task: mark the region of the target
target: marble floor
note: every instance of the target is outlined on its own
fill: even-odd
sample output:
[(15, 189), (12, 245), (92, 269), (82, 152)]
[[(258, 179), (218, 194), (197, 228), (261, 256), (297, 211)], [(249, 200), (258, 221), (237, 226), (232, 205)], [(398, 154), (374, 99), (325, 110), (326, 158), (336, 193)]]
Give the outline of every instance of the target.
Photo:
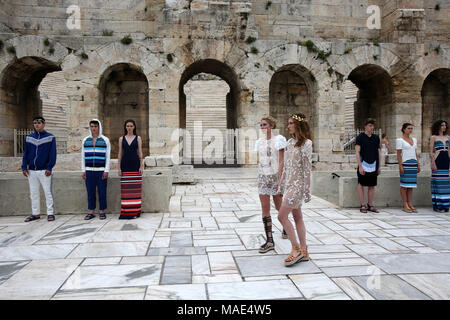
[(408, 214), (397, 208), (382, 208), (380, 213), (361, 214), (358, 209), (339, 208), (317, 197), (303, 207), (303, 211), (311, 260), (286, 268), (282, 262), (292, 248), (289, 241), (281, 238), (281, 227), (272, 204), (272, 217), (276, 249), (265, 254), (258, 253), (258, 248), (265, 240), (254, 170), (233, 169), (196, 169), (198, 183), (194, 185), (174, 185), (168, 213), (145, 213), (137, 220), (118, 220), (118, 214), (108, 215), (106, 220), (83, 221), (84, 215), (58, 215), (56, 221), (48, 222), (44, 219), (24, 224), (24, 216), (0, 216), (0, 299), (109, 299), (151, 300), (168, 299), (214, 300), (219, 299), (243, 300), (248, 299), (324, 299), (355, 300), (394, 299), (450, 299), (450, 213), (434, 213), (430, 208), (419, 208), (419, 212)]

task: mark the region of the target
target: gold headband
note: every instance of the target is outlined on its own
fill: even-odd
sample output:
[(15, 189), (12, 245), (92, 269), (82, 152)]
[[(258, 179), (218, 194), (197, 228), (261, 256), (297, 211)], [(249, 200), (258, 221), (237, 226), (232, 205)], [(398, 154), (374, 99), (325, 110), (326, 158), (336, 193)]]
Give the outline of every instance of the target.
[(302, 118), (294, 114), (295, 115), (293, 115), (290, 117), (300, 122), (305, 121), (305, 118)]

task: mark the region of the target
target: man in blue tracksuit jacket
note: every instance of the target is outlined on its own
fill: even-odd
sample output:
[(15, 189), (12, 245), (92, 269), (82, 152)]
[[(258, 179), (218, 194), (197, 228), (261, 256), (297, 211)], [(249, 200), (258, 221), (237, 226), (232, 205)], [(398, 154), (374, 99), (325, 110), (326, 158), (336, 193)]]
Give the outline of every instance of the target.
[(25, 222), (36, 220), (40, 218), (40, 185), (42, 185), (46, 199), (47, 213), (47, 217), (48, 221), (55, 221), (54, 210), (53, 186), (52, 171), (55, 164), (57, 155), (56, 146), (56, 141), (54, 135), (44, 130), (45, 126), (45, 119), (40, 116), (33, 118), (34, 132), (26, 137), (25, 148), (22, 161), (22, 169), (24, 176), (28, 178), (30, 191), (30, 195), (32, 207), (32, 215), (26, 218)]

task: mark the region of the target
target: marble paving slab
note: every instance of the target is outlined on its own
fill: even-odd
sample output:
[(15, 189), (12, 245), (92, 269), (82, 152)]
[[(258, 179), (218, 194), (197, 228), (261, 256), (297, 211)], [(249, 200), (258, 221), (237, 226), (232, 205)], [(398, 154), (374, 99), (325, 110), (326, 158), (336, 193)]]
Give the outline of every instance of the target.
[(381, 275), (377, 280), (372, 277), (363, 276), (357, 277), (353, 277), (353, 280), (366, 290), (369, 293), (378, 300), (430, 300), (430, 298), (426, 295), (398, 277), (394, 275)]
[(0, 285), (3, 283), (29, 263), (29, 261), (23, 261), (21, 262), (1, 262), (0, 265)]
[(450, 274), (409, 274), (407, 275), (399, 275), (399, 277), (407, 282), (427, 295), (433, 299), (440, 300), (450, 300)]
[(52, 260), (46, 260), (32, 261), (2, 284), (0, 286), (0, 299), (48, 300), (52, 297), (66, 280), (80, 264), (83, 259), (54, 259)]
[(54, 295), (53, 300), (116, 300), (143, 300), (145, 296), (147, 287), (142, 286), (140, 287), (134, 287), (112, 288), (89, 289), (79, 290), (61, 291)]
[(75, 258), (104, 257), (127, 256), (141, 256), (145, 255), (149, 244), (148, 242), (128, 242), (116, 243), (87, 243), (78, 245), (75, 249), (70, 255), (69, 258)]
[(60, 290), (62, 291), (86, 289), (93, 288), (93, 289), (115, 287), (129, 287), (144, 286), (159, 283), (160, 276), (162, 268), (162, 264), (140, 264), (136, 265), (125, 265), (103, 266), (82, 266), (76, 269)]
[(99, 231), (94, 235), (91, 238), (88, 242), (135, 242), (148, 241), (148, 242), (152, 240), (156, 229), (149, 229), (147, 230), (113, 231)]
[(296, 287), (291, 280), (268, 280), (266, 281), (240, 282), (216, 283), (208, 283), (207, 285), (209, 297), (212, 300), (242, 300), (287, 299), (304, 298), (300, 292)]
[(40, 239), (36, 244), (50, 244), (73, 243), (84, 243), (88, 241), (96, 232), (104, 226), (106, 222), (102, 221), (94, 221), (90, 223), (83, 223), (69, 224), (67, 223), (59, 227)]
[(17, 246), (7, 247), (0, 247), (0, 261), (8, 261), (31, 260), (58, 259), (67, 257), (77, 245), (75, 244), (50, 244), (48, 245)]
[(183, 284), (181, 285), (170, 285), (148, 286), (147, 292), (145, 296), (145, 300), (207, 300), (206, 292), (206, 288), (204, 284)]
[(394, 274), (421, 273), (450, 273), (450, 253), (437, 253), (423, 254), (419, 253), (417, 254), (401, 254), (379, 255), (367, 255), (365, 258), (381, 269), (389, 273)]
[(374, 298), (368, 293), (350, 277), (343, 277), (341, 278), (332, 278), (332, 279), (348, 296), (354, 300), (374, 300)]
[(285, 255), (276, 255), (266, 256), (260, 255), (262, 256), (236, 257), (235, 259), (242, 276), (245, 277), (264, 276), (275, 275), (298, 274), (311, 273), (321, 273), (320, 269), (311, 261), (306, 261), (300, 262), (290, 267), (285, 267), (284, 260), (287, 256)]
[(450, 248), (450, 235), (447, 236), (443, 235), (445, 236), (438, 236), (418, 237), (410, 237), (410, 239), (419, 243), (427, 245), (427, 246), (437, 250), (449, 250)]
[(349, 297), (330, 279), (326, 275), (322, 274), (299, 274), (297, 275), (290, 275), (289, 277), (294, 283), (301, 292), (306, 299), (310, 299), (315, 300), (315, 299), (324, 300), (349, 300)]

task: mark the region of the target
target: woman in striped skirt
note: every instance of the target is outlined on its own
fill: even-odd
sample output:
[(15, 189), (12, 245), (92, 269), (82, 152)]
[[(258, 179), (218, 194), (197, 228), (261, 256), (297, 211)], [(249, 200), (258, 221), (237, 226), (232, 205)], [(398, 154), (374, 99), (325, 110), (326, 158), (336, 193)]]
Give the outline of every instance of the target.
[(412, 199), (413, 189), (417, 187), (417, 175), (420, 171), (420, 166), (417, 160), (418, 159), (417, 152), (417, 140), (411, 136), (413, 129), (413, 125), (409, 123), (404, 123), (401, 130), (403, 134), (402, 138), (398, 138), (396, 141), (397, 156), (399, 165), (400, 177), (400, 191), (403, 202), (403, 211), (410, 213), (413, 212), (417, 212), (417, 209), (412, 204)]
[(124, 136), (119, 139), (119, 148), (118, 161), (120, 165), (119, 171), (119, 175), (121, 178), (121, 211), (119, 219), (132, 219), (137, 218), (141, 215), (142, 193), (143, 156), (142, 149), (142, 138), (136, 134), (136, 125), (134, 120), (126, 120), (124, 126)]
[(450, 203), (450, 190), (449, 171), (450, 149), (450, 142), (447, 133), (448, 125), (446, 121), (442, 120), (437, 120), (432, 127), (432, 135), (430, 139), (430, 158), (432, 174), (431, 179), (431, 187), (433, 210), (439, 212), (448, 212)]

